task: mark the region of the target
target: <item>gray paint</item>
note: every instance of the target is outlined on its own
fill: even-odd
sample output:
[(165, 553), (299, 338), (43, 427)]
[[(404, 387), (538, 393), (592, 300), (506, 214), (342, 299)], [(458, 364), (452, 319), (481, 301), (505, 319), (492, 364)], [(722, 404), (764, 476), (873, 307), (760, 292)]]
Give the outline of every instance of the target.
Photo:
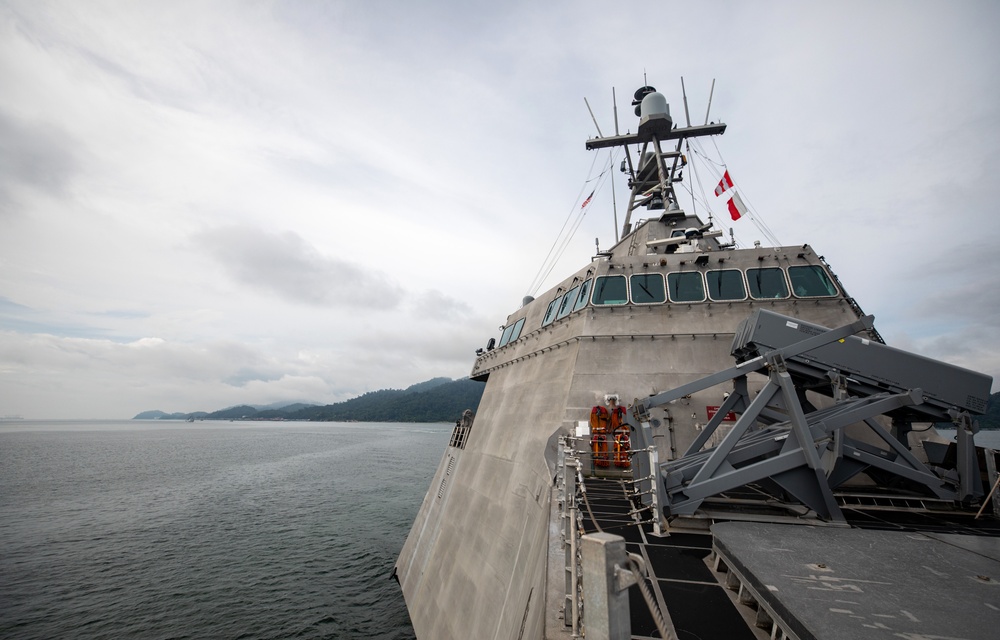
[(776, 621), (800, 639), (851, 640), (858, 638), (947, 638), (952, 640), (996, 637), (1000, 613), (1000, 539), (964, 536), (810, 527), (806, 526), (731, 522), (712, 526), (716, 550), (722, 560), (741, 577), (759, 601), (775, 614)]
[[(525, 317), (520, 339), (477, 357), (471, 376), (489, 380), (465, 450), (448, 449), (397, 562), (397, 572), (418, 638), (518, 638), (565, 637), (565, 626), (546, 627), (546, 610), (561, 609), (563, 601), (546, 598), (546, 566), (550, 543), (551, 486), (555, 461), (554, 435), (569, 433), (607, 393), (617, 392), (625, 405), (731, 366), (730, 346), (737, 326), (757, 307), (829, 326), (840, 326), (859, 318), (842, 294), (832, 298), (763, 300), (598, 307), (590, 306), (542, 328), (542, 320), (549, 302), (589, 277), (607, 274), (659, 273), (822, 263), (811, 248), (799, 246), (770, 249), (723, 250), (713, 238), (697, 243), (710, 251), (707, 264), (696, 264), (696, 253), (665, 253), (669, 248), (645, 245), (647, 241), (668, 238), (674, 229), (701, 226), (701, 221), (691, 216), (674, 221), (647, 220), (611, 250), (611, 256), (598, 258), (508, 317), (506, 325)], [(671, 409), (672, 433), (665, 420), (652, 432), (662, 460), (669, 460), (691, 444), (707, 420), (706, 406), (723, 404), (722, 390), (707, 390), (677, 402)], [(450, 457), (455, 459), (451, 475), (446, 474)], [(437, 496), (443, 479), (446, 485), (442, 498)]]

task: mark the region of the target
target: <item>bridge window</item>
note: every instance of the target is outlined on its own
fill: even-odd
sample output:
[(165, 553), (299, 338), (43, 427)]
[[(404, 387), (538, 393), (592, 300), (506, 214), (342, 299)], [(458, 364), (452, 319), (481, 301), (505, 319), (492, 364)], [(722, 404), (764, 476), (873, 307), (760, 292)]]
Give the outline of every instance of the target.
[(497, 346), (498, 348), (506, 345), (510, 341), (510, 337), (514, 327), (513, 323), (505, 328)]
[(666, 299), (663, 276), (657, 272), (652, 274), (635, 274), (630, 277), (630, 289), (633, 303), (638, 304), (646, 304), (663, 303)]
[(548, 325), (554, 320), (559, 307), (559, 304), (563, 298), (558, 297), (551, 302), (548, 307), (542, 323), (542, 328)]
[(788, 298), (789, 294), (788, 287), (782, 269), (775, 267), (748, 269), (746, 273), (751, 296), (758, 299)]
[(525, 320), (526, 319), (522, 318), (510, 325), (505, 329), (498, 344), (498, 348), (517, 340), (519, 336)]
[(597, 278), (594, 290), (592, 303), (596, 305), (622, 305), (626, 304), (628, 300), (627, 285), (626, 279), (624, 275), (616, 275), (612, 276), (602, 276)]
[(684, 273), (670, 273), (667, 277), (669, 295), (671, 302), (699, 302), (705, 300), (705, 293), (703, 280), (700, 272), (688, 272)]
[(828, 297), (837, 295), (837, 289), (823, 268), (816, 265), (792, 266), (788, 268), (788, 273), (794, 295), (801, 297)]
[(515, 324), (509, 340), (509, 342), (515, 342), (519, 337), (525, 321), (525, 318), (520, 318)]
[(582, 285), (575, 305), (574, 306), (573, 311), (577, 311), (586, 307), (590, 297), (590, 293), (593, 280), (586, 280)]
[(562, 319), (571, 313), (576, 302), (581, 287), (579, 286), (573, 288), (564, 295), (560, 304), (556, 319)]
[(715, 301), (738, 300), (744, 300), (747, 296), (746, 289), (742, 274), (739, 270), (718, 270), (706, 272), (709, 299)]

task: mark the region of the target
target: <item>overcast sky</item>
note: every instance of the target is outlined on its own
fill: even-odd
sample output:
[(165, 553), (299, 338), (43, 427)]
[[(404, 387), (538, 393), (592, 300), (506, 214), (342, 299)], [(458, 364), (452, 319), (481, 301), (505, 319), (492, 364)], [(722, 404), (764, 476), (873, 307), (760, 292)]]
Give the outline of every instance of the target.
[[(826, 259), (890, 344), (988, 373), (1000, 375), (1000, 43), (1000, 2), (418, 2), (373, 0), (296, 2), (0, 0), (0, 414), (39, 418), (127, 418), (142, 410), (190, 411), (283, 400), (331, 403), (376, 389), (469, 374), (474, 354), (520, 303), (568, 214), (579, 209), (595, 154), (583, 146), (596, 132), (583, 100), (587, 97), (605, 134), (613, 132), (612, 87), (617, 91), (622, 129), (636, 127), (627, 102), (644, 77), (666, 95), (676, 121), (684, 121), (679, 78), (684, 76), (693, 120), (703, 122), (712, 80), (717, 80), (710, 116), (730, 126), (714, 143), (748, 202), (783, 244), (811, 243)], [(614, 240), (611, 187), (604, 185), (545, 286), (553, 285)], [(764, 238), (746, 218), (732, 225), (744, 246)], [(702, 176), (717, 215), (726, 211)], [(627, 196), (618, 174), (619, 209)]]

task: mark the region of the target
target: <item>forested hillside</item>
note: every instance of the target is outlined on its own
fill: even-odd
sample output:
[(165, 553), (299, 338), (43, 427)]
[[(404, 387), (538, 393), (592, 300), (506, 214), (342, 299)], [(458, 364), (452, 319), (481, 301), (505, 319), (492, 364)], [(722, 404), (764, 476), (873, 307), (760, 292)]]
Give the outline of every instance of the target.
[(465, 409), (477, 410), (485, 384), (467, 379), (453, 380), (446, 378), (435, 378), (404, 389), (386, 389), (370, 392), (344, 402), (323, 406), (298, 403), (277, 409), (260, 409), (247, 405), (231, 407), (214, 412), (170, 413), (159, 411), (144, 411), (133, 419), (214, 420), (290, 420), (388, 422), (448, 422), (457, 420)]

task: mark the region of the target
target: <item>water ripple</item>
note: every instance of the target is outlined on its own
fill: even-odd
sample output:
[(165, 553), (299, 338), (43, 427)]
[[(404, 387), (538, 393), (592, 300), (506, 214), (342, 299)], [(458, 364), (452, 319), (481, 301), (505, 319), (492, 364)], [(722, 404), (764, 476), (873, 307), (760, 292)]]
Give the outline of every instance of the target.
[(0, 432), (0, 636), (7, 638), (372, 638), (402, 640), (413, 636), (398, 586), (388, 576), (448, 438), (448, 426), (356, 425), (235, 425), (190, 427), (109, 423), (57, 430)]

